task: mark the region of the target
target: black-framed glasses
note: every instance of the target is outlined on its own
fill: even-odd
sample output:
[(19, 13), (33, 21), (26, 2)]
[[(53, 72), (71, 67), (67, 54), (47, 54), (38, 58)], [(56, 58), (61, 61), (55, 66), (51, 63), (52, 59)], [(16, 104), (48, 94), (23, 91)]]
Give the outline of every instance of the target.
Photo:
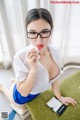
[(33, 31), (27, 32), (27, 37), (30, 39), (34, 39), (38, 38), (38, 36), (39, 34), (41, 38), (46, 38), (50, 37), (51, 33), (51, 30), (42, 30), (42, 31), (38, 33), (38, 32)]

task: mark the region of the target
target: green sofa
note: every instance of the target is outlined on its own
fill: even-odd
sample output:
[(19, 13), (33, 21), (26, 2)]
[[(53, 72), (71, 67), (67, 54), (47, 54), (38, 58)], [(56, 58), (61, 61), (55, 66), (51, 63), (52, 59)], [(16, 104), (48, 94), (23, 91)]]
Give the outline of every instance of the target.
[(53, 91), (50, 89), (41, 94), (35, 99), (26, 104), (26, 106), (29, 110), (31, 114), (32, 120), (80, 120), (80, 72), (77, 72), (61, 82), (60, 85), (60, 89), (63, 96), (68, 96), (72, 97), (77, 101), (78, 105), (75, 107), (71, 105), (68, 106), (64, 113), (60, 116), (59, 116), (50, 109), (46, 104), (53, 96)]

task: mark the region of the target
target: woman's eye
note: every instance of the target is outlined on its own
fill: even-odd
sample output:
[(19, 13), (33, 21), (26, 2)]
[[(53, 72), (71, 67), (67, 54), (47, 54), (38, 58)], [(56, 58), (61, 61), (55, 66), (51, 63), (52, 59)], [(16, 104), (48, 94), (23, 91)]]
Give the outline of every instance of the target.
[(36, 32), (29, 32), (29, 34), (33, 34), (32, 35), (36, 34)]
[(43, 31), (40, 33), (45, 34), (49, 33), (49, 31)]

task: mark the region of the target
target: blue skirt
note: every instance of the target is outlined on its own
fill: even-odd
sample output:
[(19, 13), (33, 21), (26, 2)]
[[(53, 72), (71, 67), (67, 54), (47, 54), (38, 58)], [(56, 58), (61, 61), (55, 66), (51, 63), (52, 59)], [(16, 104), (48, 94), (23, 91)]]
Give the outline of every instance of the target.
[(38, 94), (32, 95), (34, 94), (29, 94), (29, 95), (25, 97), (23, 96), (18, 92), (16, 84), (15, 85), (13, 91), (13, 98), (16, 103), (20, 104), (24, 104), (32, 100), (37, 97), (40, 93)]

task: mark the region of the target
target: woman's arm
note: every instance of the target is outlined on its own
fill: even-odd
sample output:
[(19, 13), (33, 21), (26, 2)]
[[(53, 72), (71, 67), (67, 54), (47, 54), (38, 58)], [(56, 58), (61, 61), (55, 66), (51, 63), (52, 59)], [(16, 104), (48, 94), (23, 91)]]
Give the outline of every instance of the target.
[(77, 105), (77, 103), (73, 98), (69, 97), (65, 97), (61, 96), (61, 92), (60, 92), (58, 80), (55, 80), (53, 84), (52, 82), (52, 88), (55, 95), (63, 104), (67, 105), (72, 104), (73, 106)]
[(20, 92), (22, 96), (26, 96), (30, 93), (33, 88), (35, 82), (36, 72), (36, 71), (31, 70), (29, 73), (29, 74), (26, 79), (27, 80), (25, 80), (22, 82), (18, 82), (17, 84), (17, 88), (19, 92)]
[(23, 82), (18, 82), (17, 84), (17, 88), (19, 92), (20, 92), (22, 96), (26, 96), (30, 93), (34, 86), (36, 78), (38, 64), (37, 60), (38, 54), (37, 56), (37, 51), (35, 49), (31, 49), (28, 53), (27, 51), (27, 56), (26, 54), (25, 59), (30, 68), (30, 70), (28, 76), (26, 76), (25, 80), (21, 81)]
[(61, 93), (59, 87), (58, 83), (59, 85), (58, 80), (55, 80), (52, 84), (52, 88), (54, 93), (58, 100), (59, 99), (60, 101), (61, 97)]

